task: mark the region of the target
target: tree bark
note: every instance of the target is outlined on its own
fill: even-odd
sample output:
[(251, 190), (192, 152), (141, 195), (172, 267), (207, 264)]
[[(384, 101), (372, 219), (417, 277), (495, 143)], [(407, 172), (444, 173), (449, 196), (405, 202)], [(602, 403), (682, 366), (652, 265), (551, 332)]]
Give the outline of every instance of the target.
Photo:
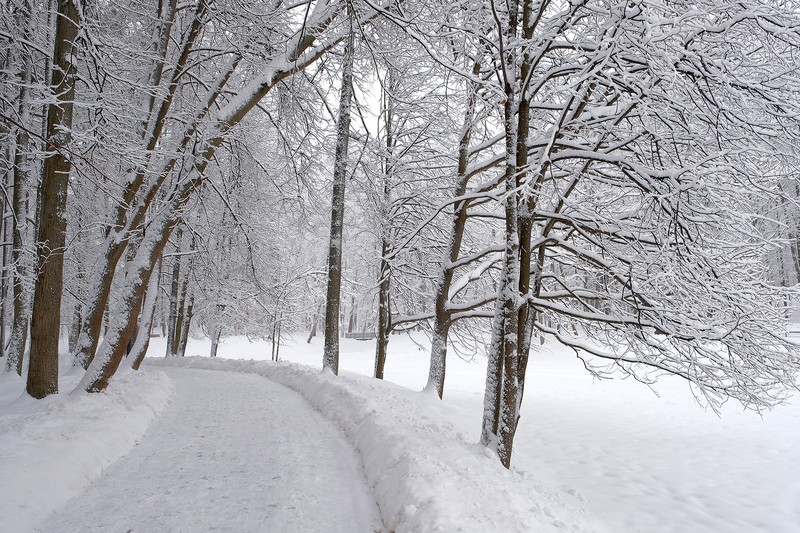
[(210, 357), (216, 357), (217, 355), (221, 334), (222, 329), (220, 325), (217, 325), (211, 339)]
[[(5, 345), (6, 329), (6, 314), (7, 276), (3, 275), (0, 279), (0, 358), (4, 357), (6, 353)], [(6, 242), (8, 241), (8, 223), (6, 219), (6, 212), (8, 201), (6, 192), (2, 201), (2, 209), (0, 209), (0, 238), (2, 238), (2, 273), (8, 272), (8, 255)], [(7, 175), (4, 175), (2, 181), (3, 188), (7, 192)]]
[(108, 330), (89, 368), (74, 391), (99, 392), (105, 390), (126, 354), (127, 345), (139, 320), (135, 310), (139, 309), (145, 288), (149, 283), (155, 264), (162, 252), (177, 221), (168, 219), (161, 223), (159, 228), (140, 245), (134, 260), (126, 264), (125, 281), (121, 289), (121, 296), (109, 321)]
[[(486, 445), (496, 440), (498, 455), (503, 466), (509, 468), (517, 417), (518, 368), (519, 270), (519, 231), (517, 183), (519, 170), (517, 156), (519, 129), (520, 94), (519, 94), (517, 65), (518, 51), (514, 48), (518, 30), (518, 0), (512, 0), (508, 5), (508, 22), (500, 33), (504, 50), (503, 64), (505, 155), (504, 185), (505, 245), (503, 260), (503, 269), (498, 291), (492, 340), (490, 347), (481, 441)], [(494, 435), (486, 434), (497, 425)], [(499, 414), (496, 407), (499, 402)]]
[(385, 237), (382, 244), (382, 257), (380, 267), (380, 271), (381, 275), (379, 287), (378, 318), (376, 341), (375, 377), (379, 379), (383, 379), (390, 332), (392, 327), (391, 323), (390, 300), (390, 268), (386, 257), (388, 253), (388, 242)]
[(33, 398), (40, 398), (58, 392), (58, 345), (60, 329), (61, 296), (63, 284), (63, 258), (66, 230), (66, 220), (65, 216), (69, 175), (71, 170), (71, 162), (64, 152), (71, 139), (71, 134), (76, 68), (75, 42), (78, 32), (79, 14), (74, 0), (59, 0), (53, 57), (53, 67), (50, 84), (55, 94), (56, 102), (48, 106), (47, 121), (47, 154), (42, 175), (40, 221), (37, 238), (37, 252), (38, 272), (34, 294), (31, 327), (31, 345), (30, 362), (26, 390)]
[[(468, 213), (469, 202), (465, 200), (456, 204), (451, 218), (451, 229), (449, 243), (444, 255), (434, 298), (434, 319), (432, 329), (432, 340), (428, 382), (425, 390), (435, 390), (439, 398), (443, 397), (446, 368), (447, 347), (450, 325), (450, 314), (447, 308), (450, 289), (455, 269), (454, 265), (459, 255)], [(469, 92), (458, 151), (457, 176), (453, 193), (456, 198), (464, 195), (469, 179), (466, 175), (469, 159), (470, 145), (478, 86), (474, 83)], [(476, 61), (473, 66), (473, 76), (480, 74), (480, 62)]]
[(185, 308), (182, 314), (181, 328), (179, 338), (176, 354), (179, 357), (184, 357), (187, 347), (191, 321), (193, 317), (194, 295), (190, 294), (187, 301)]
[(327, 290), (325, 316), (323, 367), (338, 375), (339, 357), (339, 322), (341, 291), (342, 259), (343, 228), (345, 201), (345, 192), (350, 125), (351, 105), (353, 86), (352, 74), (354, 39), (352, 28), (347, 39), (344, 57), (340, 97), (339, 114), (337, 122), (337, 137), (334, 166), (327, 282)]
[(161, 260), (159, 260), (159, 267), (155, 273), (151, 276), (147, 286), (147, 291), (142, 306), (142, 313), (139, 320), (139, 325), (134, 342), (127, 356), (131, 358), (131, 366), (134, 370), (138, 370), (146, 355), (149, 346), (158, 295)]
[[(26, 198), (30, 180), (30, 136), (26, 128), (19, 128), (16, 139), (13, 174), (12, 212), (12, 246), (11, 259), (13, 264), (12, 291), (12, 304), (13, 318), (10, 342), (7, 352), (6, 369), (15, 371), (21, 377), (24, 355), (27, 344), (28, 328), (30, 317), (29, 297), (24, 286), (24, 280), (28, 274), (23, 246), (28, 226), (28, 207)], [(22, 56), (22, 68), (20, 73), (19, 112), (23, 125), (30, 124), (29, 88), (33, 67), (30, 55), (25, 52)], [(20, 3), (21, 11), (18, 21), (23, 27), (23, 38), (30, 38), (30, 5), (28, 1)]]
[(176, 356), (177, 348), (179, 328), (179, 311), (178, 304), (180, 288), (181, 245), (182, 237), (182, 228), (178, 227), (175, 232), (175, 255), (173, 258), (173, 264), (170, 289), (169, 306), (169, 311), (167, 327), (167, 338), (166, 357)]
[(320, 314), (319, 309), (316, 309), (313, 316), (311, 328), (306, 342), (310, 344), (312, 339), (317, 335), (317, 329), (318, 325), (319, 315)]
[(391, 320), (390, 292), (391, 288), (391, 267), (387, 258), (390, 246), (391, 216), (391, 190), (393, 178), (395, 137), (394, 132), (394, 120), (395, 92), (398, 86), (398, 79), (394, 69), (390, 66), (388, 70), (386, 85), (390, 88), (383, 91), (384, 100), (385, 134), (385, 147), (386, 153), (384, 161), (383, 184), (383, 214), (381, 240), (381, 259), (379, 271), (379, 283), (376, 346), (375, 367), (374, 374), (376, 378), (383, 379), (389, 339), (392, 327)]
[(82, 322), (82, 306), (80, 302), (76, 302), (73, 308), (72, 319), (69, 329), (68, 340), (68, 351), (74, 354), (80, 334), (80, 330)]

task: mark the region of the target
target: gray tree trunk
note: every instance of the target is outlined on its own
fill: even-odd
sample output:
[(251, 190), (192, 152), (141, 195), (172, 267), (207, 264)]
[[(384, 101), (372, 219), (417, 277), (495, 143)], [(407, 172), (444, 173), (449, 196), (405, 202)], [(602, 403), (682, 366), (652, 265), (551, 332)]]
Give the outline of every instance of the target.
[(217, 325), (213, 334), (211, 340), (210, 357), (216, 357), (217, 355), (221, 334), (222, 329), (220, 325)]
[(186, 352), (186, 347), (187, 347), (191, 321), (193, 317), (194, 299), (194, 295), (190, 294), (186, 302), (185, 308), (182, 314), (181, 329), (179, 333), (179, 340), (176, 352), (177, 357), (184, 357)]
[(340, 97), (339, 114), (337, 122), (337, 136), (333, 180), (329, 252), (328, 260), (327, 291), (325, 313), (323, 368), (327, 369), (338, 375), (339, 357), (339, 322), (341, 291), (342, 259), (343, 228), (345, 201), (345, 189), (347, 173), (347, 165), (353, 83), (352, 77), (354, 38), (352, 29), (347, 39), (344, 56)]
[(169, 298), (169, 312), (167, 324), (167, 331), (166, 356), (171, 357), (175, 356), (177, 352), (178, 337), (179, 329), (179, 309), (178, 305), (180, 290), (181, 260), (181, 254), (182, 228), (178, 227), (175, 232), (176, 252), (173, 261)]
[[(12, 299), (13, 318), (10, 342), (7, 352), (6, 370), (14, 371), (21, 376), (24, 356), (27, 345), (28, 329), (30, 318), (30, 306), (29, 297), (24, 285), (24, 280), (28, 273), (23, 247), (25, 238), (28, 234), (28, 216), (27, 193), (30, 181), (30, 136), (27, 130), (20, 128), (17, 133), (14, 160), (12, 206), (12, 246), (11, 259), (13, 264)], [(20, 74), (19, 113), (23, 125), (30, 124), (29, 88), (33, 67), (30, 55), (25, 52), (22, 56), (22, 70)], [(29, 38), (31, 9), (28, 2), (22, 2), (20, 15), (17, 20), (23, 27), (23, 38)]]
[[(518, 411), (517, 407), (518, 381), (518, 330), (519, 310), (518, 306), (520, 277), (519, 264), (519, 231), (517, 185), (519, 168), (517, 156), (519, 133), (520, 97), (518, 83), (518, 52), (512, 48), (505, 54), (503, 81), (505, 97), (504, 108), (505, 155), (504, 187), (505, 241), (502, 276), (500, 280), (495, 311), (484, 402), (484, 419), (482, 425), (481, 441), (486, 445), (496, 442), (498, 456), (505, 467), (509, 469)], [(503, 28), (502, 39), (509, 47), (517, 38), (519, 1), (512, 0), (509, 4), (507, 25)]]
[(390, 293), (391, 287), (391, 267), (387, 259), (390, 246), (389, 242), (391, 226), (391, 189), (394, 165), (393, 154), (395, 142), (394, 131), (394, 93), (398, 84), (394, 71), (390, 66), (387, 78), (388, 91), (384, 91), (384, 112), (386, 137), (385, 141), (386, 155), (384, 163), (383, 181), (383, 213), (381, 243), (381, 261), (379, 271), (379, 284), (375, 363), (374, 376), (379, 379), (383, 379), (388, 348), (389, 336), (392, 328), (391, 319)]

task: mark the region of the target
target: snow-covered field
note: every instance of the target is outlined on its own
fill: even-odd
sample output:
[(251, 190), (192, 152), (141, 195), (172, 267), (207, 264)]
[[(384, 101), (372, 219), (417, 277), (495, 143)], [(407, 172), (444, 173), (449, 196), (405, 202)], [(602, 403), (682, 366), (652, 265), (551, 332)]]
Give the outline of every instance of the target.
[[(281, 359), (314, 367), (221, 360), (225, 358), (270, 360), (270, 344), (232, 337), (221, 344), (218, 361), (189, 359), (174, 364), (256, 373), (299, 391), (312, 406), (333, 423), (359, 453), (366, 478), (374, 493), (386, 528), (401, 531), (486, 531), (797, 532), (800, 527), (800, 398), (761, 417), (728, 404), (720, 417), (697, 407), (686, 384), (673, 378), (656, 386), (660, 398), (645, 386), (628, 380), (598, 381), (589, 376), (573, 355), (549, 343), (534, 355), (510, 473), (478, 445), (485, 365), (482, 358), (469, 362), (450, 356), (444, 402), (421, 391), (427, 376), (427, 349), (424, 337), (392, 336), (386, 370), (387, 384), (371, 379), (374, 342), (342, 340), (342, 380), (320, 373), (321, 338), (308, 345), (299, 335), (281, 348)], [(19, 397), (21, 384), (9, 375), (0, 380), (0, 513), (3, 531), (24, 531), (83, 490), (100, 471), (129, 450), (168, 401), (172, 389), (153, 361), (144, 374), (118, 376), (106, 395), (69, 397), (65, 394), (41, 402)], [(186, 355), (208, 355), (208, 341), (192, 339)], [(151, 356), (163, 355), (163, 341), (152, 339)], [(236, 410), (243, 400), (216, 398)], [(263, 431), (264, 437), (280, 438), (280, 431)], [(258, 421), (269, 425), (269, 416)]]

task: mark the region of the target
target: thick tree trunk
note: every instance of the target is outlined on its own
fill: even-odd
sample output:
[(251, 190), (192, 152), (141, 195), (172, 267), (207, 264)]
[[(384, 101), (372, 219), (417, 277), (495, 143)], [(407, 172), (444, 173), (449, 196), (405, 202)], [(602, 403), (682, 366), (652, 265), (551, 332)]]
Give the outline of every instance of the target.
[(341, 287), (343, 229), (347, 168), (352, 92), (352, 75), (354, 38), (352, 30), (347, 39), (344, 57), (340, 97), (339, 114), (337, 122), (337, 136), (333, 180), (329, 252), (328, 260), (327, 291), (325, 313), (325, 332), (323, 362), (323, 367), (338, 375), (339, 357), (339, 323)]
[(518, 365), (519, 262), (518, 258), (519, 244), (517, 212), (516, 177), (517, 168), (516, 161), (510, 161), (515, 155), (516, 131), (514, 127), (514, 116), (517, 110), (509, 103), (506, 107), (506, 122), (512, 127), (506, 130), (508, 158), (505, 175), (506, 191), (505, 207), (506, 229), (506, 245), (504, 255), (503, 275), (501, 278), (497, 310), (502, 318), (500, 331), (503, 335), (492, 344), (496, 347), (502, 347), (502, 353), (493, 354), (489, 357), (502, 360), (502, 380), (500, 410), (497, 425), (497, 452), (503, 465), (509, 469), (513, 442), (517, 419)]
[(78, 10), (74, 0), (59, 0), (53, 58), (54, 64), (50, 83), (57, 102), (49, 105), (47, 116), (47, 144), (48, 154), (45, 159), (41, 189), (42, 198), (37, 244), (38, 273), (34, 293), (31, 326), (31, 345), (30, 362), (26, 390), (32, 397), (39, 398), (58, 392), (58, 345), (60, 329), (61, 294), (63, 283), (63, 259), (66, 231), (66, 201), (71, 162), (63, 151), (71, 139), (72, 120), (76, 66), (75, 42), (78, 32)]
[[(175, 160), (168, 161), (159, 179), (145, 190), (144, 201), (137, 205), (133, 202), (141, 191), (145, 181), (148, 158), (141, 168), (131, 173), (115, 215), (115, 229), (108, 233), (104, 247), (105, 258), (99, 271), (92, 276), (96, 282), (89, 294), (91, 304), (86, 313), (74, 357), (87, 370), (96, 353), (116, 268), (128, 245), (128, 232), (139, 227), (142, 223), (148, 208), (163, 181), (173, 168)], [(152, 90), (146, 106), (149, 112), (147, 124), (143, 124), (142, 137), (146, 142), (146, 154), (154, 153), (161, 136), (165, 122), (179, 84), (179, 77), (187, 63), (192, 48), (202, 29), (204, 15), (207, 7), (205, 0), (201, 0), (197, 4), (189, 31), (184, 35), (177, 61), (173, 69), (173, 77), (168, 84), (165, 96), (156, 102), (154, 97), (158, 91)], [(150, 81), (153, 87), (157, 86), (161, 81), (170, 35), (176, 12), (176, 0), (170, 0), (159, 5), (158, 16), (161, 22), (156, 29), (153, 42), (156, 60), (150, 75)], [(184, 148), (193, 135), (187, 135), (180, 148)]]

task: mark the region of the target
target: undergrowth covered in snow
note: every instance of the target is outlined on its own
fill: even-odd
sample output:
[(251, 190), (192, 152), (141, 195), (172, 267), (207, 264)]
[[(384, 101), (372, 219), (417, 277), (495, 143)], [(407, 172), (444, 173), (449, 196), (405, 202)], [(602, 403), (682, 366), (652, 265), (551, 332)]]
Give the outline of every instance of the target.
[(303, 365), (257, 361), (241, 361), (191, 357), (182, 359), (149, 359), (149, 365), (165, 365), (256, 373), (296, 390), (313, 406), (338, 425), (361, 454), (368, 482), (372, 485), (386, 527), (396, 532), (471, 531), (537, 532), (558, 531), (597, 531), (603, 529), (581, 511), (562, 499), (562, 493), (549, 490), (523, 471), (503, 470), (494, 454), (463, 435), (437, 409), (440, 400), (433, 394), (411, 391), (390, 383), (359, 376), (335, 376)]
[(163, 411), (173, 395), (172, 383), (162, 372), (149, 370), (119, 374), (106, 392), (97, 394), (69, 394), (78, 378), (67, 374), (60, 382), (61, 393), (38, 401), (24, 393), (25, 382), (14, 373), (6, 373), (0, 376), (0, 512), (3, 531), (28, 531), (51, 512), (81, 493), (108, 466), (127, 453), (143, 435), (151, 421)]

